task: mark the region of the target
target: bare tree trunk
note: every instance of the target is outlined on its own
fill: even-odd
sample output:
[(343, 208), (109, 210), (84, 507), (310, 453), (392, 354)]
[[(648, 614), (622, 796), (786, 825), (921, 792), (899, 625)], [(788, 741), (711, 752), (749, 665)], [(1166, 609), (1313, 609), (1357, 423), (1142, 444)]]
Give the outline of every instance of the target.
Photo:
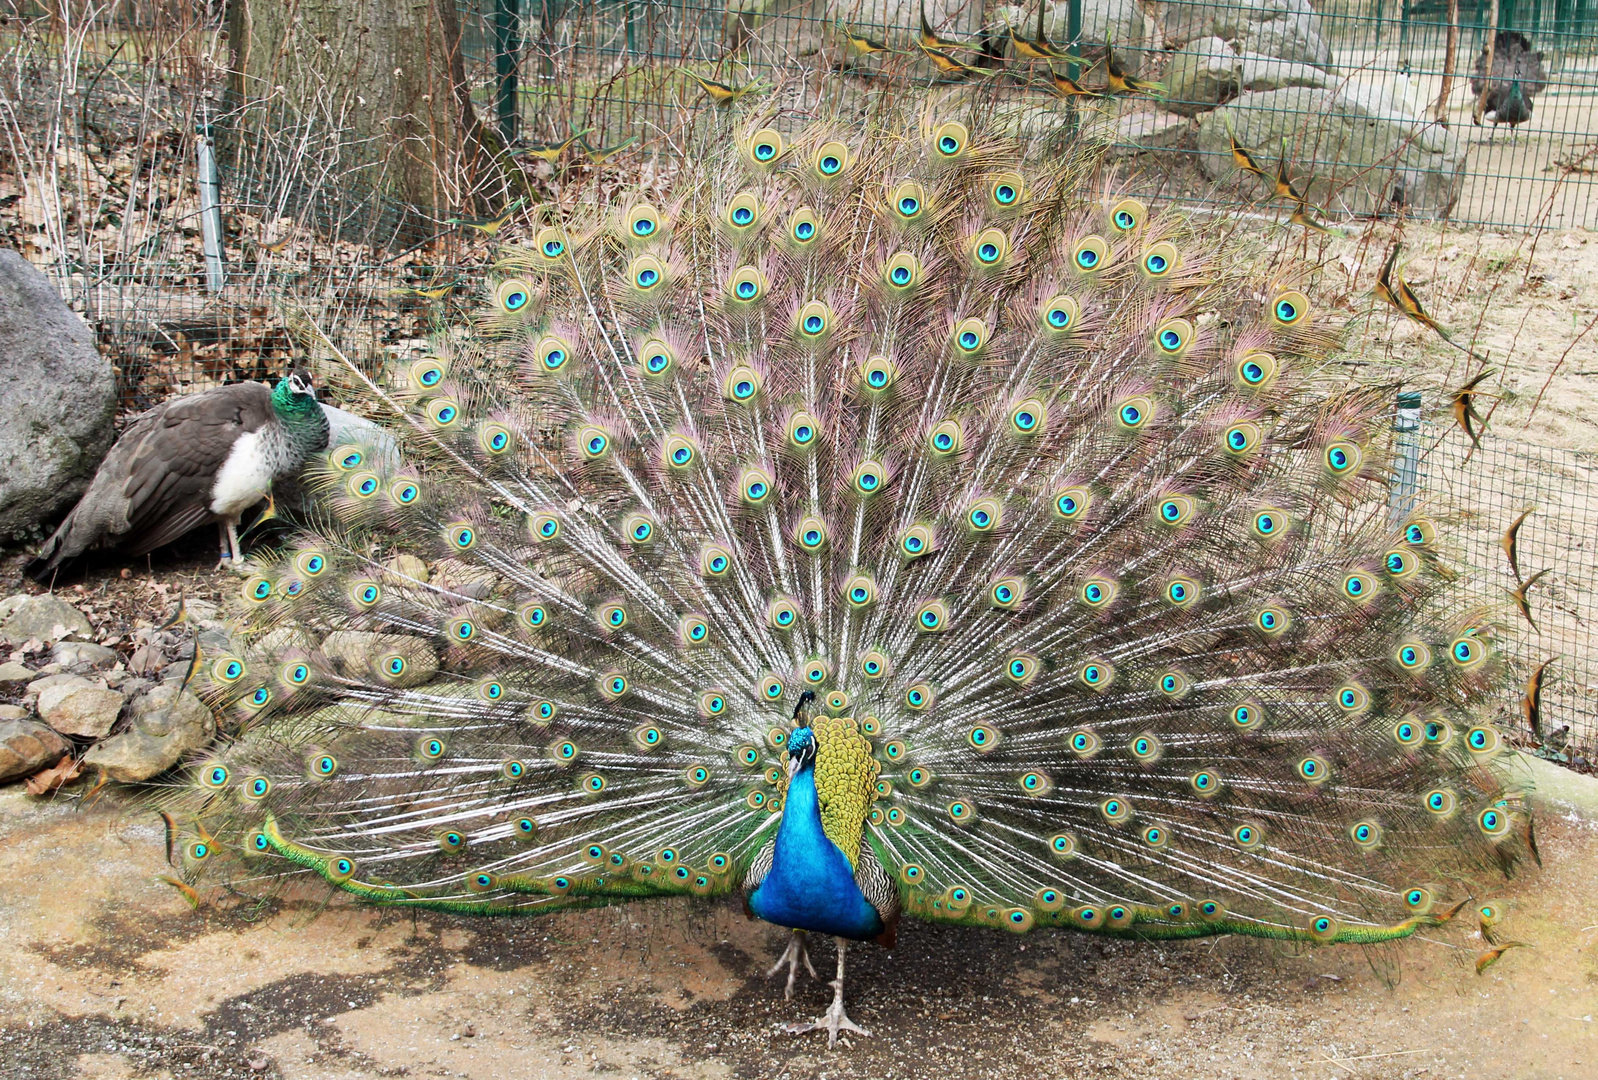
[(1459, 36), (1459, 0), (1449, 0), (1448, 23), (1446, 47), (1441, 86), (1434, 111), (1434, 121), (1446, 129), (1448, 125), (1447, 109), (1452, 87), (1457, 59)]
[(472, 106), (461, 51), (461, 29), (453, 0), (231, 0), (227, 21), (232, 58), (229, 87), (235, 118), (259, 141), (291, 130), (325, 148), (336, 139), (339, 175), (322, 179), (329, 197), (360, 198), (376, 193), (384, 203), (401, 205), (412, 224), (394, 230), (396, 239), (406, 239), (452, 212), (481, 212), (504, 202), (507, 179), (496, 162), (499, 141), (479, 121)]

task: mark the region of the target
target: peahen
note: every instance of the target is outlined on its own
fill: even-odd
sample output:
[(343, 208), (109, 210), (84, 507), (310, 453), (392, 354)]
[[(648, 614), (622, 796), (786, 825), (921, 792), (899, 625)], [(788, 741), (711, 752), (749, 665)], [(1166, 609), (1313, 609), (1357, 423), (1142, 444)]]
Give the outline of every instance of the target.
[(97, 546), (114, 547), (130, 555), (143, 554), (175, 540), (200, 525), (217, 522), (222, 559), (243, 565), (236, 528), (243, 513), (266, 497), (274, 480), (295, 476), (309, 456), (326, 450), (330, 427), (307, 376), (292, 372), (271, 388), (259, 382), (235, 383), (168, 401), (140, 415), (120, 437), (97, 470), (89, 488), (25, 570), (37, 580), (46, 580), (61, 563)]
[(462, 913), (542, 912), (667, 896), (742, 894), (749, 913), (795, 931), (775, 974), (810, 968), (806, 931), (838, 938), (836, 994), (826, 1015), (795, 1030), (858, 1031), (843, 1009), (845, 943), (893, 940), (901, 916), (1022, 932), (1046, 926), (1157, 940), (1233, 933), (1300, 943), (1385, 942), (1445, 920), (1468, 896), (1470, 874), (1511, 865), (1524, 849), (1530, 819), (1490, 764), (1503, 743), (1489, 703), (1502, 668), (1489, 615), (1460, 601), (1439, 531), (1427, 519), (1388, 516), (1389, 388), (1352, 385), (1324, 362), (1336, 336), (1293, 276), (1255, 241), (1102, 190), (1099, 149), (1079, 141), (1029, 165), (1011, 142), (957, 122), (813, 127), (787, 136), (760, 121), (684, 165), (668, 191), (623, 192), (536, 225), (531, 242), (502, 251), (477, 321), (369, 392), (403, 434), (406, 458), (377, 464), (363, 445), (339, 445), (314, 464), (319, 524), (258, 563), (238, 595), (239, 653), (197, 660), (200, 683), (244, 734), (194, 769), (165, 805), (190, 881), (328, 884), (362, 901)]
[(1508, 124), (1511, 130), (1532, 118), (1534, 96), (1546, 88), (1547, 75), (1543, 65), (1543, 52), (1533, 50), (1530, 39), (1518, 31), (1498, 30), (1493, 41), (1491, 79), (1487, 78), (1488, 50), (1484, 48), (1477, 58), (1471, 81), (1472, 92), (1480, 99), (1485, 92), (1484, 106), (1485, 118), (1494, 125)]

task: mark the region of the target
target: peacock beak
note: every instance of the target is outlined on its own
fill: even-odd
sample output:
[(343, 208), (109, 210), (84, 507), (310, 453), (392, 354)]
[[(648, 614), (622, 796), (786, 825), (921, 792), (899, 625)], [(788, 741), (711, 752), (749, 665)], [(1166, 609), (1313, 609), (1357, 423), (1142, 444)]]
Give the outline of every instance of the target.
[(788, 780), (792, 781), (800, 766), (800, 760), (798, 755), (790, 754), (786, 763), (786, 772)]

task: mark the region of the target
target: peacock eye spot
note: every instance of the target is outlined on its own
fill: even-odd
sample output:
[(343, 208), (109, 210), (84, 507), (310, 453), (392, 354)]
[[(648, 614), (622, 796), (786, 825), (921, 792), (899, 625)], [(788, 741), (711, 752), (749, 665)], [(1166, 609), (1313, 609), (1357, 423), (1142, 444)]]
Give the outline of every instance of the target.
[(1070, 319), (1069, 312), (1061, 308), (1054, 308), (1049, 311), (1047, 316), (1049, 324), (1056, 329), (1064, 329), (1069, 325)]
[(588, 443), (588, 449), (591, 454), (597, 454), (603, 451), (605, 447), (605, 439), (600, 436), (593, 436)]
[(256, 599), (265, 599), (270, 595), (271, 587), (269, 583), (263, 581), (257, 584), (252, 592)]
[(1180, 347), (1181, 343), (1181, 336), (1177, 331), (1168, 329), (1160, 333), (1160, 340), (1162, 347), (1169, 351), (1173, 351)]
[(639, 272), (636, 279), (639, 287), (647, 289), (653, 286), (658, 282), (659, 278), (658, 272), (651, 268), (645, 268)]
[(917, 199), (911, 196), (904, 196), (899, 202), (898, 206), (900, 213), (907, 217), (912, 216), (919, 211), (920, 205)]
[(908, 284), (911, 279), (911, 272), (908, 268), (900, 266), (893, 269), (891, 276), (894, 283), (902, 286)]
[(1008, 184), (1000, 184), (995, 190), (995, 196), (998, 202), (1004, 205), (1008, 205), (1016, 200), (1017, 194), (1016, 189), (1012, 186)]
[(655, 227), (654, 222), (648, 219), (640, 219), (634, 223), (633, 228), (634, 235), (642, 236), (648, 236), (653, 232)]
[(1291, 302), (1287, 300), (1280, 300), (1276, 306), (1276, 313), (1277, 317), (1281, 322), (1289, 323), (1295, 320), (1298, 316), (1298, 312), (1296, 306)]
[[(753, 394), (753, 383), (747, 380), (742, 380), (735, 384), (734, 391), (735, 396), (741, 399), (747, 398)], [(743, 287), (744, 286), (740, 286), (740, 291)]]
[(651, 355), (647, 361), (647, 365), (650, 371), (658, 374), (668, 366), (669, 360), (664, 354), (658, 353)]
[(1095, 266), (1099, 260), (1098, 253), (1091, 249), (1083, 249), (1077, 253), (1076, 259), (1079, 265), (1084, 268), (1091, 268)]
[(820, 168), (823, 173), (830, 176), (836, 173), (840, 170), (842, 164), (840, 159), (834, 155), (828, 155), (823, 157), (820, 163)]
[(975, 349), (979, 343), (979, 336), (973, 331), (963, 331), (959, 339), (961, 347), (967, 350)]
[(558, 256), (563, 252), (564, 248), (563, 243), (557, 240), (549, 240), (544, 243), (543, 247), (543, 251), (546, 257), (553, 258)]
[(1245, 380), (1250, 383), (1257, 383), (1263, 380), (1265, 373), (1262, 367), (1258, 363), (1249, 362), (1244, 365), (1242, 371)]
[(752, 221), (754, 216), (753, 211), (746, 207), (739, 207), (733, 213), (732, 218), (735, 224), (742, 225), (747, 225)]
[(990, 263), (996, 260), (999, 255), (999, 249), (994, 243), (983, 243), (978, 250), (978, 255), (981, 260), (986, 263)]
[(812, 238), (815, 233), (815, 225), (809, 222), (801, 222), (795, 228), (794, 233), (797, 238), (802, 241), (806, 241)]
[(1136, 223), (1132, 214), (1124, 209), (1115, 213), (1115, 223), (1118, 228), (1124, 231), (1132, 229)]
[(545, 357), (545, 363), (546, 367), (552, 370), (557, 369), (563, 365), (566, 359), (566, 355), (563, 349), (555, 348), (550, 350)]
[(819, 334), (825, 326), (824, 321), (819, 315), (811, 315), (806, 318), (804, 324), (805, 331), (810, 334)]
[(1167, 260), (1162, 256), (1158, 254), (1151, 254), (1146, 261), (1146, 266), (1149, 272), (1156, 274), (1163, 273), (1168, 265)]
[(1123, 422), (1129, 426), (1133, 426), (1137, 424), (1141, 421), (1142, 417), (1141, 411), (1135, 406), (1131, 405), (1125, 405), (1121, 411), (1121, 418)]
[(952, 155), (958, 152), (960, 145), (958, 140), (954, 136), (948, 135), (940, 137), (939, 144), (940, 152), (946, 155)]
[(757, 160), (764, 162), (769, 161), (776, 155), (776, 149), (771, 143), (763, 142), (756, 145), (754, 149), (754, 154)]
[(795, 441), (802, 444), (810, 442), (813, 438), (814, 434), (813, 429), (807, 425), (801, 425), (794, 430)]

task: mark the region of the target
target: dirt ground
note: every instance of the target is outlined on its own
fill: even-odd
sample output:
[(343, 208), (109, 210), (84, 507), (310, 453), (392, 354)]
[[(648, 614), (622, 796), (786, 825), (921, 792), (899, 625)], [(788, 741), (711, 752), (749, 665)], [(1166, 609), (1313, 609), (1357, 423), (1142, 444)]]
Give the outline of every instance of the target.
[[(1512, 913), (1499, 931), (1523, 943), (1478, 977), (1472, 965), (1483, 943), (1468, 926), (1442, 926), (1377, 957), (1354, 947), (1290, 952), (1250, 940), (1158, 945), (1104, 940), (1068, 933), (1012, 936), (908, 923), (896, 952), (865, 945), (850, 952), (850, 1013), (874, 1034), (827, 1051), (823, 1036), (789, 1037), (777, 1025), (823, 1011), (831, 991), (807, 980), (792, 1004), (763, 972), (781, 948), (780, 931), (745, 919), (735, 907), (674, 901), (521, 920), (398, 914), (312, 898), (245, 912), (207, 903), (197, 911), (154, 876), (164, 871), (161, 823), (110, 798), (31, 800), (15, 785), (0, 792), (0, 1072), (8, 1078), (251, 1077), (334, 1080), (392, 1076), (493, 1078), (950, 1077), (1451, 1077), (1571, 1080), (1598, 1075), (1598, 781), (1536, 763), (1545, 809), (1539, 838), (1546, 867), (1503, 886)], [(817, 944), (818, 967), (830, 968), (831, 946)]]

